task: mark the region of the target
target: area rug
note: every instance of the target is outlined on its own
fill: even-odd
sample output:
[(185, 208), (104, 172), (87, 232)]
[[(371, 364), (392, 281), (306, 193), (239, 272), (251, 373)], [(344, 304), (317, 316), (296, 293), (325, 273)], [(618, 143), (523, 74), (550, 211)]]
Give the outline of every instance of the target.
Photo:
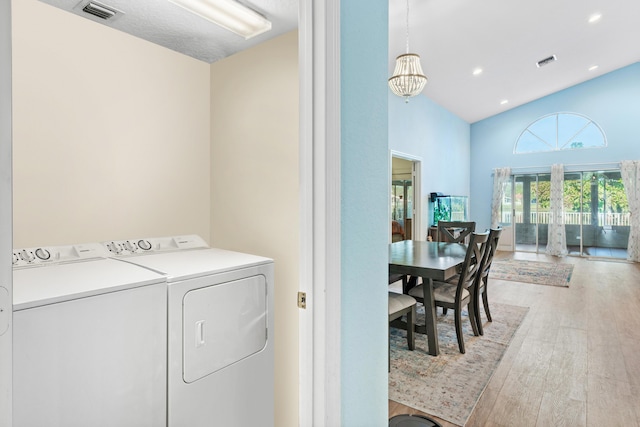
[(494, 259), (490, 272), (490, 278), (511, 281), (553, 286), (568, 287), (573, 270), (574, 265), (565, 263), (543, 262), (511, 259), (505, 260), (498, 260)]
[[(528, 312), (529, 308), (492, 303), (491, 308), (493, 322), (483, 322), (484, 335), (477, 337), (473, 335), (467, 313), (463, 312), (463, 327), (466, 354), (460, 354), (455, 332), (453, 311), (449, 310), (447, 315), (442, 315), (438, 309), (438, 335), (440, 356), (429, 356), (426, 335), (417, 334), (415, 351), (408, 351), (405, 330), (391, 328), (390, 345), (389, 399), (463, 427), (503, 356), (514, 334)], [(424, 322), (424, 308), (419, 304), (418, 313), (418, 322)]]

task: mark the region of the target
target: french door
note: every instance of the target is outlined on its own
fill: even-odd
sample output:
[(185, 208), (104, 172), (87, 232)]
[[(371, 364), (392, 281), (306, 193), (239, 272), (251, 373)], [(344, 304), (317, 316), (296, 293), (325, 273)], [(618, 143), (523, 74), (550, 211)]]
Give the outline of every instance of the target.
[[(564, 217), (567, 246), (570, 255), (611, 258), (625, 258), (629, 234), (630, 213), (619, 169), (609, 171), (588, 171), (566, 172), (564, 176)], [(511, 196), (504, 196), (502, 213), (503, 223), (512, 225), (514, 232), (514, 243), (516, 251), (544, 253), (546, 249), (550, 214), (550, 174), (546, 173), (513, 175), (511, 185)]]

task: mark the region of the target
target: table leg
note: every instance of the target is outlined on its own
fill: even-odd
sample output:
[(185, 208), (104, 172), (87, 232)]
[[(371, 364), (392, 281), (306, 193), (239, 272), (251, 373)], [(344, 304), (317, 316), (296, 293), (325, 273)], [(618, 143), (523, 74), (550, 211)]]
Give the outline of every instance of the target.
[(423, 285), (424, 297), (423, 295), (425, 314), (425, 322), (428, 345), (428, 351), (430, 355), (437, 356), (439, 353), (439, 348), (437, 332), (435, 302), (433, 292), (433, 280), (431, 279), (423, 278)]

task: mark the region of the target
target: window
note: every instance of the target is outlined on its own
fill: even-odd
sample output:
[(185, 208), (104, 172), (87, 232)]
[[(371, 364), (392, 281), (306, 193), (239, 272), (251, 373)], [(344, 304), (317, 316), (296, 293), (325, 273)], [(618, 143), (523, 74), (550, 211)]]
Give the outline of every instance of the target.
[(556, 113), (541, 117), (527, 127), (519, 136), (514, 147), (514, 154), (550, 151), (568, 150), (599, 147), (607, 147), (606, 137), (600, 126), (587, 117), (576, 113), (568, 113)]

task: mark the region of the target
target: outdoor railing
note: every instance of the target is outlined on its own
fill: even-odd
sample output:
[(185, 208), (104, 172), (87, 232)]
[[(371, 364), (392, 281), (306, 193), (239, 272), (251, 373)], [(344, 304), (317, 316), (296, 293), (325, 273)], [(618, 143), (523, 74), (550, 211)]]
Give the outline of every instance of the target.
[[(597, 216), (597, 224), (601, 226), (630, 226), (630, 213), (599, 213)], [(566, 225), (580, 225), (578, 224), (588, 225), (592, 224), (592, 213), (583, 213), (569, 212), (564, 214), (564, 220)], [(535, 224), (549, 224), (550, 212), (530, 212), (530, 223)], [(502, 212), (502, 223), (513, 223), (511, 212)], [(515, 223), (524, 223), (524, 215), (521, 211), (515, 214)]]

